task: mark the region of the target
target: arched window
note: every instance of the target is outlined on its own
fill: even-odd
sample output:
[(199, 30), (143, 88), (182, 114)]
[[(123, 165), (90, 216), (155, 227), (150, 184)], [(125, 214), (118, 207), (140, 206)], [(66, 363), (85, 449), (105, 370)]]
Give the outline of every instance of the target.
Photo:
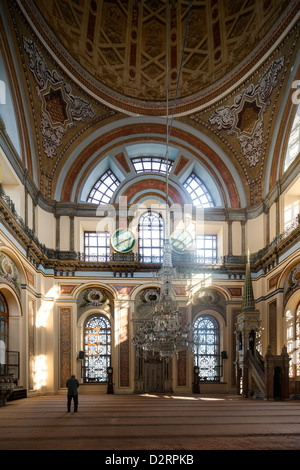
[(107, 381), (107, 369), (111, 364), (111, 328), (110, 321), (105, 316), (97, 314), (89, 317), (85, 324), (84, 337), (84, 350), (85, 354), (84, 359), (84, 381), (87, 383), (102, 383)]
[(214, 207), (214, 203), (212, 198), (208, 190), (204, 184), (196, 174), (192, 173), (189, 177), (184, 183), (183, 185), (188, 192), (192, 200), (193, 206), (198, 206), (204, 208), (210, 207)]
[(0, 375), (5, 373), (5, 349), (7, 349), (8, 343), (8, 323), (9, 317), (8, 312), (8, 308), (6, 300), (3, 294), (0, 291), (0, 353), (1, 357), (0, 370)]
[(138, 157), (131, 160), (136, 172), (139, 173), (150, 172), (161, 173), (166, 174), (168, 165), (168, 173), (172, 169), (173, 161), (165, 159), (161, 157)]
[(287, 169), (296, 158), (299, 154), (300, 150), (300, 104), (298, 104), (297, 110), (294, 118), (287, 145), (287, 147), (284, 164), (284, 171), (288, 170)]
[(111, 170), (109, 170), (103, 174), (95, 184), (88, 196), (87, 201), (92, 203), (99, 204), (109, 204), (111, 200), (113, 194), (115, 190), (116, 190), (120, 183), (116, 176), (115, 176)]
[(300, 302), (297, 308), (293, 313), (290, 309), (286, 313), (286, 337), (287, 351), (291, 359), (289, 365), (289, 376), (292, 378), (296, 377), (300, 377)]
[(219, 344), (219, 329), (218, 324), (212, 316), (204, 315), (197, 318), (194, 325), (194, 337), (195, 341), (194, 352), (194, 359), (195, 365), (199, 367), (200, 373), (199, 371), (200, 380), (211, 381), (219, 381), (220, 377)]
[(146, 262), (159, 263), (162, 261), (163, 249), (163, 222), (162, 218), (158, 213), (152, 212), (147, 212), (140, 217), (139, 226), (139, 246), (140, 262)]

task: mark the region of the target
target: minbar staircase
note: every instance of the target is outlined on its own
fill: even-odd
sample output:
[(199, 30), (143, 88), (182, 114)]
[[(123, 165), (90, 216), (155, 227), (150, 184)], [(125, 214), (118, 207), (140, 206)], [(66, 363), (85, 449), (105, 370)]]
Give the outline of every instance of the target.
[(254, 355), (249, 349), (247, 353), (249, 372), (251, 372), (253, 380), (261, 393), (264, 398), (265, 396), (265, 377), (264, 360), (257, 350), (254, 351)]
[(248, 373), (251, 374), (253, 380), (256, 386), (262, 395), (266, 400), (282, 400), (289, 399), (289, 363), (290, 359), (287, 353), (286, 347), (283, 347), (281, 355), (273, 355), (269, 346), (264, 357), (256, 350), (253, 352), (248, 349), (247, 353)]

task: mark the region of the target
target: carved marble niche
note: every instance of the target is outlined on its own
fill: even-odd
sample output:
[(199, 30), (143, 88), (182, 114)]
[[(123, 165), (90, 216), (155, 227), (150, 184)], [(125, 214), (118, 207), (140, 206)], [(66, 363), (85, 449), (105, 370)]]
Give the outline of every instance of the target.
[(207, 310), (213, 310), (219, 313), (223, 318), (226, 325), (226, 299), (222, 293), (214, 289), (208, 288), (199, 290), (193, 297), (192, 314), (192, 320), (194, 320), (197, 315), (203, 313)]

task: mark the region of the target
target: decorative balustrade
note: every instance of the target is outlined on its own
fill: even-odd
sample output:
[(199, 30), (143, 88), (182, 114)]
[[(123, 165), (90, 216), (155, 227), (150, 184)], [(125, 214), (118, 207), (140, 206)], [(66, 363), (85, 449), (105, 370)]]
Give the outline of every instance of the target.
[[(15, 205), (11, 199), (5, 192), (0, 183), (0, 214), (3, 220), (10, 226), (17, 238), (22, 238), (23, 243), (27, 250), (27, 257), (37, 266), (41, 264), (49, 268), (53, 267), (54, 271), (67, 270), (74, 271), (78, 269), (97, 266), (98, 269), (110, 269), (114, 270), (115, 265), (125, 268), (125, 264), (128, 269), (143, 270), (148, 266), (148, 270), (155, 265), (160, 265), (162, 261), (160, 257), (144, 257), (138, 253), (110, 253), (109, 255), (100, 257), (88, 257), (83, 253), (75, 251), (69, 251), (57, 250), (48, 248), (39, 241), (34, 231), (27, 226), (24, 221), (17, 213)], [(246, 261), (246, 255), (227, 255), (212, 259), (202, 258), (191, 252), (184, 254), (173, 254), (173, 265), (181, 269), (212, 270), (217, 269), (232, 273), (238, 272), (243, 274)], [(267, 257), (278, 255), (276, 251), (285, 241), (289, 242), (289, 238), (293, 238), (292, 243), (294, 242), (293, 233), (299, 238), (300, 215), (298, 215), (293, 223), (282, 233), (273, 239), (267, 246), (255, 253), (251, 253), (251, 266), (253, 271), (261, 269), (267, 269), (269, 263), (275, 263), (273, 258), (270, 262)]]

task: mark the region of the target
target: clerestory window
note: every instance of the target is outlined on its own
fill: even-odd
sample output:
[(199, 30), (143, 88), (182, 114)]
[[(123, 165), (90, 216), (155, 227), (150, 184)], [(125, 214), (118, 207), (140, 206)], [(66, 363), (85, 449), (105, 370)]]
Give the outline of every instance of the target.
[(201, 235), (196, 237), (196, 255), (198, 263), (207, 264), (217, 264), (217, 235)]
[(214, 207), (214, 203), (212, 198), (208, 190), (204, 184), (198, 176), (194, 173), (192, 173), (183, 184), (184, 187), (188, 192), (192, 200), (193, 206), (198, 206), (204, 208), (210, 207)]
[(109, 204), (114, 193), (117, 188), (120, 184), (120, 182), (111, 170), (109, 170), (103, 174), (95, 184), (89, 194), (87, 201), (96, 204)]
[(139, 226), (139, 253), (141, 262), (155, 263), (159, 263), (162, 261), (163, 251), (163, 221), (161, 216), (157, 213), (148, 211), (140, 217)]
[(131, 160), (136, 172), (137, 173), (152, 172), (161, 173), (165, 174), (167, 171), (167, 166), (168, 168), (168, 173), (172, 169), (173, 161), (167, 160), (163, 158), (159, 157), (140, 157), (138, 158), (134, 158)]
[(85, 261), (98, 262), (102, 262), (109, 261), (110, 257), (110, 234), (107, 232), (95, 232), (86, 231), (84, 234), (84, 255)]

